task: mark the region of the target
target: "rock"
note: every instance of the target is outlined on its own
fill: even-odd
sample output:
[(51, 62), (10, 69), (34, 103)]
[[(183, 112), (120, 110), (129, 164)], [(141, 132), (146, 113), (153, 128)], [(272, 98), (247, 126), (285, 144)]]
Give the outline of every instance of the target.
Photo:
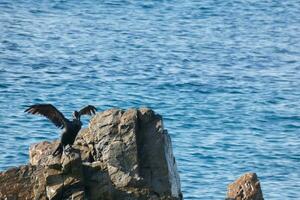
[(47, 157), (50, 155), (51, 155), (55, 148), (59, 143), (59, 141), (53, 142), (51, 143), (47, 141), (44, 141), (44, 142), (32, 144), (30, 147), (29, 152), (29, 160), (31, 165), (45, 165), (43, 164), (47, 161)]
[[(28, 196), (29, 199), (48, 199), (52, 200), (61, 199), (70, 199), (107, 200), (120, 199), (137, 200), (150, 199), (157, 200), (170, 199), (177, 200), (182, 199), (179, 176), (177, 170), (175, 159), (172, 152), (171, 138), (164, 129), (161, 116), (154, 113), (151, 109), (143, 109), (130, 109), (126, 111), (118, 109), (113, 109), (98, 113), (92, 118), (88, 128), (81, 130), (76, 139), (73, 147), (65, 151), (60, 158), (59, 156), (53, 157), (51, 154), (58, 144), (58, 142), (45, 142), (34, 144), (30, 147), (30, 165), (24, 167), (32, 173), (27, 173), (28, 175), (17, 180), (12, 173), (7, 172), (3, 173), (3, 177), (8, 177), (8, 184), (19, 181), (23, 184), (17, 189), (24, 197)], [(14, 193), (7, 192), (7, 186), (0, 185), (1, 197), (9, 195)]]
[(84, 174), (89, 176), (85, 176), (85, 183), (87, 195), (89, 200), (110, 199), (112, 199), (112, 193), (113, 187), (108, 173), (105, 169), (106, 167), (100, 162), (95, 162), (89, 163), (87, 162), (83, 164)]
[(234, 182), (228, 185), (228, 189), (227, 196), (226, 200), (264, 200), (263, 196), (259, 181), (257, 175), (254, 173), (246, 173)]
[(166, 193), (170, 192), (170, 196), (180, 197), (182, 195), (180, 189), (180, 181), (175, 159), (172, 152), (172, 148), (171, 139), (166, 130), (164, 130), (162, 119), (160, 115), (155, 115), (153, 111), (148, 109), (141, 109), (139, 112), (139, 130), (138, 139), (139, 153), (138, 157), (139, 161), (141, 175), (150, 187), (153, 188), (154, 192), (159, 194)]
[[(148, 199), (153, 195), (160, 199), (167, 198), (182, 199), (179, 177), (176, 166), (175, 159), (172, 153), (171, 141), (166, 131), (164, 131), (161, 116), (155, 114), (152, 110), (146, 109), (139, 109), (141, 110), (132, 109), (125, 111), (117, 109), (112, 109), (98, 114), (90, 121), (89, 130), (83, 131), (76, 140), (75, 146), (84, 146), (82, 154), (87, 155), (86, 152), (90, 152), (87, 160), (92, 160), (99, 163), (107, 174), (103, 175), (110, 178), (104, 181), (113, 188), (105, 187), (108, 191), (105, 191), (110, 195), (112, 199), (120, 199), (124, 198), (133, 199)], [(93, 193), (93, 188), (89, 189), (91, 196), (98, 195)]]
[(40, 168), (40, 173), (38, 173), (34, 176), (32, 176), (34, 180), (33, 186), (34, 200), (47, 200), (46, 195), (46, 182), (45, 178), (44, 171), (45, 168), (42, 166), (36, 166)]
[[(84, 199), (84, 178), (81, 158), (80, 155), (80, 151), (75, 149), (68, 149), (62, 154), (61, 159), (59, 164), (47, 165), (45, 170), (46, 190), (46, 194), (49, 200), (70, 199)], [(60, 168), (57, 168), (58, 165), (60, 165)]]
[(21, 200), (25, 199), (27, 200), (34, 199), (34, 194), (33, 190), (34, 178), (40, 171), (34, 166), (28, 165), (24, 165), (26, 166), (22, 166), (10, 169), (8, 171), (0, 173), (0, 199), (15, 200)]

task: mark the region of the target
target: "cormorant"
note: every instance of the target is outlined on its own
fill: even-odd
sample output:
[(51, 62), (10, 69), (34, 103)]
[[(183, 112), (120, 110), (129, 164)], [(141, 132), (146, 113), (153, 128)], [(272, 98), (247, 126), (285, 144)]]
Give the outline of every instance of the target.
[(51, 121), (59, 128), (64, 129), (61, 136), (61, 140), (60, 143), (56, 149), (56, 150), (51, 154), (55, 156), (62, 153), (66, 145), (70, 145), (71, 146), (74, 142), (77, 135), (81, 128), (82, 124), (80, 120), (81, 115), (91, 115), (96, 113), (96, 108), (93, 106), (89, 105), (83, 108), (78, 112), (79, 111), (74, 111), (73, 114), (73, 120), (71, 121), (64, 117), (64, 115), (57, 109), (52, 105), (50, 104), (37, 104), (29, 106), (30, 107), (25, 110), (25, 112), (33, 114), (38, 114), (42, 115), (46, 117)]

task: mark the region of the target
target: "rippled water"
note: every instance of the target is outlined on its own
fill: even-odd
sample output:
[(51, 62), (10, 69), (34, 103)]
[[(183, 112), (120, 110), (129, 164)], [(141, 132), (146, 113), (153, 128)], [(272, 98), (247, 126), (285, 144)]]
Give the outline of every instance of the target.
[[(121, 108), (148, 106), (164, 116), (165, 125), (171, 135), (179, 169), (185, 199), (224, 199), (227, 185), (245, 172), (253, 171), (258, 173), (266, 199), (298, 199), (300, 195), (300, 71), (300, 4), (298, 0), (282, 1), (214, 1), (210, 0), (196, 1), (119, 1), (115, 0), (105, 1), (20, 1), (0, 0), (0, 169), (4, 170), (10, 167), (28, 162), (28, 148), (31, 143), (59, 138), (59, 130), (44, 118), (23, 114), (25, 106), (36, 103), (52, 103), (68, 116), (75, 110), (87, 104), (95, 104), (100, 111), (116, 106)], [(87, 125), (88, 118), (84, 118)]]

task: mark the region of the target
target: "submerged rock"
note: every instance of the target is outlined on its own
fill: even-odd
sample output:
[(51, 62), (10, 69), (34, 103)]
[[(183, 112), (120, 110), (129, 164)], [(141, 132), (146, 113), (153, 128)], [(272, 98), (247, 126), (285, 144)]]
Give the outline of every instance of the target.
[(264, 200), (262, 192), (260, 185), (260, 183), (256, 174), (254, 173), (246, 173), (234, 182), (228, 185), (228, 189), (227, 196), (226, 200)]
[(0, 199), (10, 194), (8, 186), (19, 181), (23, 183), (17, 189), (23, 197), (28, 196), (28, 199), (77, 199), (100, 200), (126, 199), (130, 200), (151, 199), (155, 200), (164, 199), (182, 199), (179, 177), (174, 156), (173, 156), (170, 136), (164, 128), (161, 116), (156, 114), (151, 109), (131, 109), (126, 111), (118, 109), (111, 109), (98, 114), (93, 117), (87, 129), (83, 129), (77, 137), (73, 147), (68, 150), (60, 157), (53, 157), (51, 154), (57, 145), (57, 142), (50, 143), (46, 142), (32, 145), (30, 149), (30, 165), (24, 167), (31, 172), (18, 178), (8, 171), (0, 174), (0, 182), (6, 181), (6, 185), (0, 185)]

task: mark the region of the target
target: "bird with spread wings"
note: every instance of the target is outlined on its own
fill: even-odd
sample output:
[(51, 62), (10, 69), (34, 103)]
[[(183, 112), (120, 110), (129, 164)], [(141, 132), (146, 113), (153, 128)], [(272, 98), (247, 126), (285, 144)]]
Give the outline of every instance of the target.
[(81, 120), (80, 122), (80, 117), (83, 115), (91, 115), (95, 114), (97, 110), (94, 106), (90, 105), (87, 106), (83, 108), (79, 111), (74, 111), (73, 113), (73, 117), (72, 121), (67, 119), (59, 110), (52, 105), (50, 104), (36, 104), (28, 107), (25, 111), (25, 112), (36, 115), (37, 114), (44, 116), (50, 120), (53, 124), (59, 128), (64, 129), (62, 133), (60, 143), (53, 153), (51, 154), (55, 156), (62, 153), (64, 149), (67, 145), (71, 146), (74, 142), (77, 135), (81, 128), (82, 124)]

